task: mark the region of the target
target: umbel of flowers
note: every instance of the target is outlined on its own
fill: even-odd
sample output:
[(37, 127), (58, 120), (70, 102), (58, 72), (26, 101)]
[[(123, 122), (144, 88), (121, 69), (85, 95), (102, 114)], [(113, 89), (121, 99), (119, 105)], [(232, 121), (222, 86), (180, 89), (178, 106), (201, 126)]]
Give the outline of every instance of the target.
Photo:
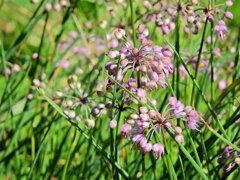
[[(229, 20), (233, 20), (233, 15), (231, 12), (220, 9), (220, 7), (225, 7), (223, 8), (229, 7), (233, 5), (233, 0), (228, 0), (223, 4), (217, 4), (213, 7), (211, 7), (211, 1), (209, 1), (208, 7), (202, 7), (202, 3), (198, 2), (198, 0), (188, 0), (180, 4), (180, 10), (181, 20), (185, 25), (184, 30), (186, 34), (190, 34), (191, 32), (194, 34), (198, 34), (200, 28), (203, 28), (202, 23), (206, 21), (207, 17), (209, 22), (214, 22), (215, 20), (218, 24), (215, 27), (215, 34), (218, 34), (219, 39), (223, 40), (226, 38), (225, 34), (228, 30), (223, 19), (223, 17)], [(160, 27), (163, 35), (168, 34), (174, 30), (176, 26), (174, 22), (175, 22), (178, 16), (178, 1), (171, 1), (171, 3), (164, 1), (159, 2), (161, 3), (157, 3), (154, 1), (143, 0), (143, 5), (147, 11), (145, 21), (146, 23), (155, 20), (156, 26)]]
[[(173, 54), (171, 51), (169, 46), (162, 47), (158, 45), (153, 46), (152, 41), (147, 37), (149, 33), (148, 29), (144, 28), (144, 26), (140, 24), (138, 27), (138, 46), (133, 48), (133, 43), (128, 39), (124, 30), (119, 28), (115, 33), (115, 35), (118, 39), (123, 40), (123, 44), (120, 48), (120, 50), (113, 50), (109, 51), (106, 55), (113, 60), (107, 62), (105, 66), (107, 73), (115, 79), (115, 76), (117, 76), (117, 81), (125, 87), (131, 91), (136, 92), (141, 96), (140, 98), (144, 97), (146, 93), (141, 89), (136, 88), (136, 80), (134, 76), (133, 77), (134, 72), (140, 73), (141, 71), (142, 75), (140, 82), (141, 87), (145, 87), (149, 90), (157, 89), (159, 85), (160, 86), (166, 89), (166, 79), (169, 75), (173, 73), (173, 66), (171, 60)], [(111, 88), (114, 83), (109, 77), (106, 81), (106, 89), (111, 91)], [(132, 74), (131, 78), (126, 82), (124, 82), (124, 78), (128, 73)], [(117, 73), (118, 62), (120, 59), (120, 65)]]
[[(157, 111), (157, 101), (154, 99), (148, 100), (148, 93), (160, 87), (165, 88), (167, 87), (166, 78), (173, 73), (173, 67), (171, 60), (173, 54), (169, 46), (162, 47), (157, 45), (153, 46), (151, 41), (148, 37), (148, 30), (141, 23), (138, 27), (138, 43), (137, 47), (134, 47), (132, 42), (128, 39), (124, 30), (119, 28), (115, 33), (116, 38), (122, 40), (123, 44), (120, 48), (120, 50), (111, 50), (106, 54), (111, 60), (106, 63), (105, 67), (106, 71), (112, 78), (106, 78), (106, 90), (111, 92), (112, 86), (116, 83), (111, 79), (116, 79), (116, 81), (132, 93), (137, 96), (138, 99), (147, 104), (150, 102), (151, 105), (146, 107), (138, 106), (137, 113), (131, 113), (129, 117), (125, 119), (125, 123), (119, 128), (124, 137), (129, 136), (134, 146), (138, 147), (144, 156), (147, 152), (153, 151), (159, 159), (164, 152), (164, 147), (162, 143), (153, 139), (154, 133), (160, 134), (165, 132), (166, 128), (173, 133), (175, 133), (175, 140), (180, 143), (184, 143), (184, 137), (182, 134), (182, 128), (175, 126), (177, 119), (180, 119), (185, 122), (188, 129), (197, 130), (198, 132), (199, 117), (199, 113), (189, 106), (185, 107), (181, 102), (174, 97), (170, 97), (166, 106), (162, 114)], [(138, 101), (125, 91), (123, 92), (123, 102), (129, 106), (131, 106), (131, 102), (138, 104)], [(117, 123), (115, 119), (112, 119), (109, 124), (110, 128), (115, 128)], [(141, 77), (137, 86), (136, 73), (141, 73)], [(131, 73), (128, 79), (124, 78)], [(121, 90), (119, 86), (117, 90)]]
[(182, 127), (175, 126), (177, 119), (181, 119), (185, 122), (188, 129), (198, 130), (198, 125), (200, 122), (199, 113), (192, 109), (192, 107), (190, 106), (185, 107), (181, 102), (174, 97), (168, 98), (168, 103), (165, 107), (163, 112), (161, 115), (156, 109), (156, 104), (152, 104), (154, 108), (139, 107), (139, 113), (135, 113), (131, 114), (124, 124), (121, 126), (120, 130), (123, 136), (128, 135), (131, 139), (133, 144), (140, 148), (141, 153), (145, 155), (148, 152), (152, 150), (156, 154), (156, 158), (161, 158), (161, 154), (164, 153), (164, 149), (163, 145), (159, 142), (154, 142), (153, 137), (154, 133), (162, 134), (162, 128), (166, 128), (173, 133), (175, 133), (175, 140), (180, 143), (184, 143), (184, 137), (182, 134)]

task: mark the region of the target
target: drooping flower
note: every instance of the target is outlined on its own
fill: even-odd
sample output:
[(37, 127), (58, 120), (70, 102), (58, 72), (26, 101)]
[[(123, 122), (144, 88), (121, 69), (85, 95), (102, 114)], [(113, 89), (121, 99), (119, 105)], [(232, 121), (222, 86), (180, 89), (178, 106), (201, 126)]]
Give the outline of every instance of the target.
[(130, 125), (126, 123), (124, 124), (120, 127), (120, 130), (123, 136), (126, 137), (126, 135), (129, 135), (132, 131), (132, 129), (131, 125)]
[(219, 40), (220, 38), (223, 42), (226, 38), (226, 35), (225, 35), (228, 31), (228, 30), (225, 24), (224, 20), (219, 20), (218, 22), (219, 24), (215, 26), (215, 29), (214, 27), (215, 34), (218, 34)]
[(164, 146), (160, 143), (156, 143), (158, 144), (154, 144), (152, 148), (153, 151), (156, 156), (156, 160), (157, 159), (159, 158), (160, 160), (163, 153), (164, 155)]
[(189, 113), (187, 120), (186, 127), (189, 129), (200, 131), (198, 128), (198, 127), (200, 123), (198, 112), (194, 111), (196, 110), (191, 110)]

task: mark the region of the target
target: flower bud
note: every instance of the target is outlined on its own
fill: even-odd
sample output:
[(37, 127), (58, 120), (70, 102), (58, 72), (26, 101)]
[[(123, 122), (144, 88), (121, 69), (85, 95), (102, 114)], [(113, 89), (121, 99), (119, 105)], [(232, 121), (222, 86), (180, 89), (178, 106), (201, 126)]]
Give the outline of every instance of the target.
[(139, 119), (139, 116), (136, 114), (134, 113), (130, 115), (130, 118), (135, 120)]
[(114, 34), (114, 36), (118, 39), (122, 39), (123, 35), (118, 31), (117, 30)]
[(38, 57), (38, 52), (37, 54), (36, 52), (32, 54), (32, 59), (37, 59)]
[(142, 76), (140, 80), (140, 84), (141, 86), (145, 86), (148, 80), (147, 79), (145, 76)]
[(156, 106), (157, 105), (157, 101), (155, 99), (151, 99), (150, 101), (152, 105)]
[(224, 90), (226, 88), (226, 84), (225, 80), (221, 79), (218, 84), (218, 89), (220, 90)]
[(149, 35), (149, 31), (146, 27), (143, 32), (143, 34), (145, 37)]
[(184, 142), (184, 136), (182, 134), (178, 134), (175, 136), (175, 140), (179, 143), (183, 144)]
[(131, 125), (134, 124), (135, 124), (135, 120), (130, 119), (126, 121), (128, 122), (127, 123)]
[(143, 33), (144, 29), (144, 26), (141, 24), (139, 24), (138, 28), (138, 32), (141, 33)]
[(236, 157), (234, 161), (235, 163), (239, 165), (240, 163), (240, 158), (238, 157)]
[(118, 122), (114, 119), (109, 122), (109, 127), (113, 129), (114, 128), (116, 127), (117, 123)]
[(181, 127), (177, 127), (179, 126), (175, 127), (175, 132), (178, 134), (182, 134), (182, 130)]
[(89, 127), (94, 128), (95, 124), (95, 121), (93, 120), (88, 119), (86, 120), (85, 121), (85, 125)]
[(99, 108), (95, 107), (94, 107), (91, 112), (91, 115), (94, 117), (96, 117), (100, 114), (101, 110)]
[(77, 123), (78, 122), (81, 122), (82, 120), (82, 116), (80, 115), (79, 114), (76, 118)]
[(45, 11), (48, 12), (51, 10), (52, 6), (50, 2), (46, 3), (45, 7)]
[(142, 148), (146, 146), (147, 144), (147, 139), (145, 137), (141, 139), (140, 142), (141, 143), (139, 143)]
[(225, 11), (225, 17), (230, 20), (234, 19), (233, 18), (233, 14), (231, 12), (227, 11), (226, 13)]
[(143, 6), (148, 10), (149, 10), (153, 7), (152, 6), (149, 1), (145, 0), (143, 2)]
[(97, 91), (97, 95), (100, 97), (103, 97), (104, 95), (105, 94), (101, 91)]
[(34, 4), (38, 3), (38, 0), (32, 0), (30, 1), (33, 5)]
[(28, 94), (27, 97), (28, 101), (29, 100), (33, 99), (34, 95), (32, 94)]
[(141, 113), (142, 114), (146, 114), (148, 111), (149, 110), (145, 107), (140, 107), (139, 109)]
[(40, 81), (37, 79), (33, 79), (33, 84), (36, 86), (40, 86)]
[(190, 113), (188, 112), (192, 111), (192, 106), (186, 106), (184, 110), (186, 113)]
[(75, 112), (73, 111), (69, 111), (68, 115), (69, 117), (69, 118), (73, 119), (75, 116)]
[(225, 172), (229, 172), (232, 168), (232, 167), (231, 163), (227, 164), (223, 167), (223, 169)]
[(194, 16), (190, 16), (187, 18), (187, 22), (190, 23), (194, 22), (195, 19)]
[(21, 69), (19, 65), (17, 64), (13, 64), (13, 69), (15, 72), (19, 72)]
[(55, 11), (58, 12), (61, 10), (61, 5), (59, 3), (55, 3), (54, 6)]
[(232, 6), (233, 4), (232, 0), (228, 0), (225, 2), (226, 6)]

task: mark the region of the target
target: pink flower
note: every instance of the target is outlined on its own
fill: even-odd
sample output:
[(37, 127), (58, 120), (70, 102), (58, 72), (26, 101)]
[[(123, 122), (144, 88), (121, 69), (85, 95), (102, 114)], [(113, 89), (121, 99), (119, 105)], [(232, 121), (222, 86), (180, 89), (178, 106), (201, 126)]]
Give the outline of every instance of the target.
[(130, 125), (126, 123), (124, 124), (120, 127), (120, 130), (123, 136), (126, 137), (126, 135), (131, 133), (132, 131), (132, 129)]
[(158, 144), (154, 144), (152, 148), (152, 150), (156, 156), (156, 159), (159, 159), (157, 158), (161, 159), (161, 155), (164, 154), (164, 146), (160, 143), (156, 143)]
[(116, 40), (115, 38), (111, 40), (110, 44), (112, 48), (116, 48), (118, 45), (119, 44), (117, 38)]
[(62, 65), (63, 69), (67, 69), (71, 66), (70, 65), (69, 61), (64, 61)]
[(145, 146), (140, 149), (141, 152), (144, 156), (147, 152), (151, 151), (153, 146), (152, 147), (152, 142), (151, 144), (150, 142), (145, 145)]
[(112, 128), (112, 129), (116, 127), (117, 123), (118, 122), (114, 119), (110, 121), (109, 124), (110, 128)]
[(137, 95), (139, 98), (143, 98), (147, 96), (147, 92), (143, 89), (139, 88), (137, 90)]
[(224, 90), (226, 88), (226, 84), (225, 80), (221, 79), (218, 84), (218, 89), (220, 90)]
[(228, 19), (232, 20), (233, 18), (233, 14), (231, 12), (227, 11), (226, 13), (225, 11), (225, 17)]
[(198, 113), (195, 111), (193, 110), (189, 112), (189, 117), (188, 115), (186, 127), (189, 129), (200, 131), (198, 128), (198, 124), (200, 124), (200, 121), (198, 117)]
[(217, 33), (218, 35), (218, 36), (222, 41), (226, 39), (226, 37), (225, 33), (229, 31), (228, 30), (226, 26), (224, 21), (223, 20), (219, 20), (218, 22), (219, 24), (215, 26), (214, 30), (216, 35)]
[(61, 10), (61, 5), (59, 3), (55, 3), (54, 6), (55, 11), (58, 12)]

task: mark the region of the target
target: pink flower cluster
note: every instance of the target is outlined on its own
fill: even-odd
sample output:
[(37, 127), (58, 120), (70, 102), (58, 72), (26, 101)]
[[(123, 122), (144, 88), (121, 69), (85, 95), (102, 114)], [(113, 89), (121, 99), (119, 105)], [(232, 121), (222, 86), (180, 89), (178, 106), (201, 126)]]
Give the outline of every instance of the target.
[[(223, 155), (219, 157), (217, 161), (220, 164), (222, 164), (227, 161), (229, 162), (227, 164), (223, 166), (223, 170), (226, 172), (228, 172), (233, 168), (235, 167), (233, 166), (239, 166), (240, 162), (240, 153), (239, 153), (230, 146), (227, 146), (224, 150)], [(238, 146), (240, 145), (239, 143)]]
[(175, 139), (177, 142), (182, 143), (184, 142), (184, 137), (182, 134), (182, 129), (179, 127), (175, 127), (175, 123), (177, 119), (181, 119), (186, 121), (186, 127), (189, 129), (198, 130), (199, 118), (199, 114), (195, 111), (189, 106), (185, 107), (181, 102), (174, 97), (170, 97), (166, 106), (162, 114), (153, 109), (145, 107), (139, 107), (139, 113), (130, 115), (129, 119), (126, 120), (126, 123), (121, 126), (120, 131), (125, 138), (127, 134), (131, 139), (133, 143), (133, 147), (135, 145), (140, 148), (141, 153), (145, 155), (148, 152), (152, 150), (156, 155), (156, 157), (160, 159), (163, 152), (164, 154), (164, 148), (162, 144), (158, 142), (154, 143), (152, 139), (154, 133), (157, 131), (158, 134), (161, 134), (162, 128), (166, 128), (170, 131), (176, 133)]
[[(140, 24), (138, 27), (138, 47), (134, 47), (131, 41), (127, 39), (124, 29), (118, 29), (115, 33), (116, 38), (123, 40), (124, 42), (120, 49), (121, 50), (111, 50), (106, 54), (109, 58), (114, 59), (106, 63), (105, 68), (109, 75), (113, 78), (117, 77), (117, 81), (130, 90), (137, 93), (138, 97), (143, 98), (147, 96), (143, 89), (137, 88), (136, 84), (136, 80), (133, 76), (134, 72), (142, 73), (142, 78), (141, 76), (140, 83), (141, 87), (150, 90), (157, 89), (159, 84), (163, 88), (167, 88), (166, 79), (169, 75), (173, 73), (173, 66), (171, 60), (173, 54), (169, 46), (162, 47), (157, 45), (153, 46), (151, 40), (147, 38), (148, 34), (148, 29), (144, 28), (144, 26)], [(115, 84), (110, 78), (106, 80), (106, 89), (111, 91), (111, 86)], [(128, 73), (132, 73), (132, 77), (128, 80), (124, 82), (124, 78)], [(120, 60), (120, 66), (117, 75), (116, 73), (118, 60)]]
[[(186, 34), (190, 34), (191, 32), (194, 34), (198, 34), (199, 30), (202, 26), (202, 24), (208, 16), (208, 21), (211, 22), (215, 21), (216, 18), (219, 23), (215, 28), (215, 32), (221, 40), (225, 40), (225, 33), (228, 32), (227, 28), (223, 20), (218, 18), (220, 15), (222, 13), (226, 19), (233, 20), (233, 14), (228, 11), (225, 12), (218, 8), (224, 4), (222, 4), (211, 7), (210, 5), (207, 7), (199, 7), (198, 0), (189, 0), (191, 1), (181, 3), (181, 22), (185, 19), (186, 23), (184, 30)], [(148, 12), (146, 16), (144, 21), (145, 23), (150, 22), (155, 18), (155, 23), (161, 30), (163, 34), (168, 34), (175, 29), (175, 22), (178, 15), (178, 5), (177, 1), (173, 1), (172, 5), (165, 1), (161, 1), (160, 3), (151, 2), (147, 0), (143, 0), (143, 5)], [(228, 7), (233, 5), (233, 1), (229, 0), (224, 5)], [(149, 11), (153, 9), (153, 12)]]

